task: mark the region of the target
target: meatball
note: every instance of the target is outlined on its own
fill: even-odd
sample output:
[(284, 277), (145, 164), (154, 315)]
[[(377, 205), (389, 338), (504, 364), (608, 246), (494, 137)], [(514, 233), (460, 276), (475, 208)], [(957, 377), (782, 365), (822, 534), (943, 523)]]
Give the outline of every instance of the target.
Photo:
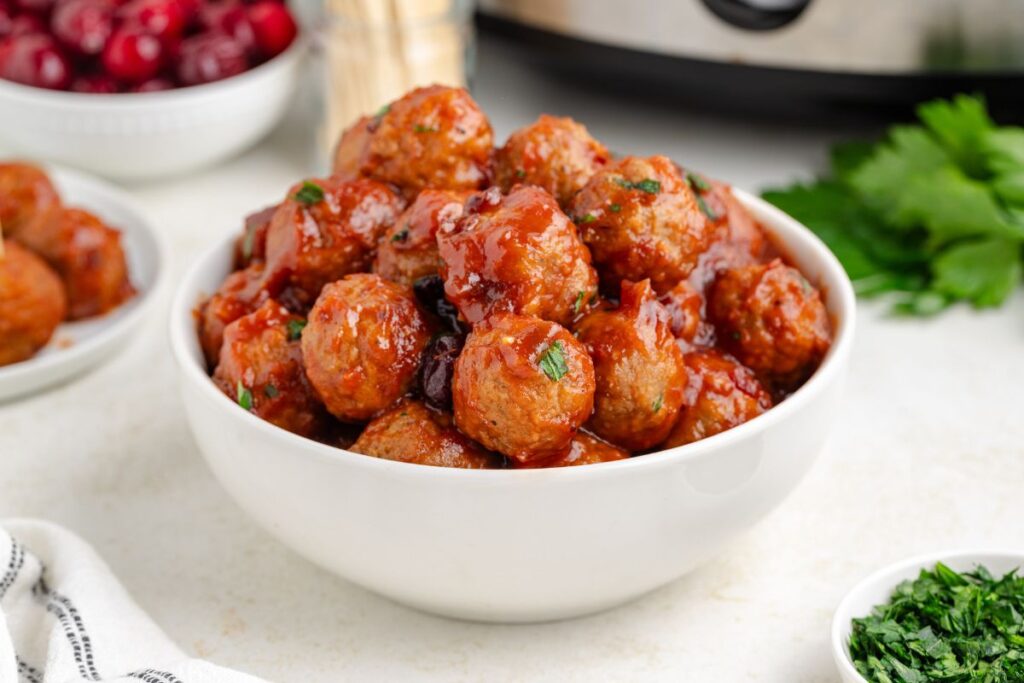
[(61, 208), (49, 212), (48, 219), (31, 230), (20, 231), (18, 241), (41, 256), (56, 270), (65, 287), (68, 307), (68, 319), (75, 320), (100, 315), (113, 309), (135, 294), (129, 279), (127, 262), (121, 243), (121, 233), (108, 226), (98, 217), (84, 210), (73, 208)]
[(659, 301), (667, 311), (672, 332), (684, 349), (694, 346), (711, 346), (714, 342), (714, 327), (705, 320), (705, 303), (703, 295), (686, 281), (682, 281), (660, 297)]
[(7, 237), (17, 239), (20, 234), (31, 232), (48, 219), (48, 214), (59, 207), (60, 201), (57, 191), (44, 171), (34, 166), (23, 163), (0, 163), (0, 222)]
[(56, 273), (40, 258), (11, 240), (3, 242), (3, 252), (0, 256), (0, 366), (28, 359), (47, 343), (65, 315), (66, 309), (65, 293), (61, 282)]
[(605, 287), (612, 291), (616, 290), (622, 280), (638, 281), (649, 278), (656, 292), (663, 293), (691, 273), (711, 237), (711, 224), (698, 205), (694, 192), (673, 162), (662, 155), (646, 158), (626, 157), (597, 171), (572, 201), (572, 214), (580, 229), (583, 241), (589, 246)]
[(304, 372), (300, 338), (305, 321), (272, 299), (268, 299), (256, 310), (233, 321), (224, 329), (224, 340), (213, 376), (214, 381), (221, 390), (247, 410), (265, 420), (291, 432), (308, 437), (316, 436), (323, 430), (329, 418), (310, 386)]
[(744, 206), (736, 199), (728, 185), (714, 181), (710, 181), (695, 173), (688, 173), (687, 178), (695, 190), (703, 208), (714, 225), (708, 248), (700, 255), (697, 266), (689, 277), (689, 283), (703, 293), (720, 270), (765, 262), (772, 249), (762, 228)]
[(608, 150), (591, 136), (585, 127), (572, 119), (541, 115), (536, 122), (513, 133), (502, 148), (495, 153), (495, 181), (507, 193), (515, 184), (529, 184), (541, 187), (555, 197), (560, 206), (567, 209), (572, 198), (587, 182), (594, 173), (608, 162), (611, 156)]
[(434, 85), (414, 90), (392, 103), (376, 121), (370, 124), (372, 131), (360, 165), (361, 174), (400, 187), (407, 199), (411, 200), (422, 190), (428, 188), (467, 191), (482, 189), (488, 185), (492, 172), (493, 133), (488, 119), (464, 89)]
[(663, 447), (668, 448), (694, 442), (721, 432), (743, 423), (764, 412), (773, 406), (771, 397), (749, 369), (719, 351), (709, 349), (688, 353), (685, 358), (688, 378), (683, 407), (676, 423)]
[(596, 311), (585, 316), (576, 327), (577, 338), (586, 348), (593, 360), (596, 382), (595, 409), (587, 428), (602, 438), (631, 451), (645, 450), (663, 441), (675, 422), (682, 404), (686, 378), (683, 355), (672, 334), (668, 313), (655, 298), (649, 280), (638, 283), (623, 282), (619, 308), (611, 311)]
[(365, 116), (343, 132), (335, 148), (332, 173), (334, 176), (348, 180), (355, 179), (361, 176), (361, 165), (369, 145), (372, 133), (379, 121), (373, 117)]
[(549, 460), (537, 463), (531, 463), (524, 467), (534, 467), (541, 468), (585, 465), (627, 459), (631, 456), (628, 452), (581, 429), (573, 439), (568, 450), (564, 454)]
[(264, 286), (264, 265), (257, 262), (244, 269), (231, 273), (223, 282), (217, 292), (213, 295), (200, 307), (198, 320), (200, 343), (209, 368), (216, 366), (220, 354), (225, 327), (239, 318), (255, 310), (271, 295)]
[(433, 326), (417, 306), (410, 288), (386, 281), (374, 274), (355, 274), (325, 286), (309, 315), (309, 322), (301, 338), (307, 376), (329, 411), (338, 418), (347, 421), (363, 421), (371, 418), (388, 408), (413, 388), (421, 355), (430, 340)]
[(461, 431), (485, 446), (522, 462), (538, 461), (562, 455), (592, 411), (594, 396), (594, 367), (584, 348), (566, 329), (555, 323), (515, 314), (499, 314), (476, 327), (468, 337), (464, 349), (455, 364), (452, 386), (455, 423)]
[(719, 274), (709, 290), (708, 305), (709, 318), (716, 327), (719, 344), (776, 389), (786, 389), (802, 381), (816, 368), (831, 344), (831, 330), (827, 313), (819, 293), (799, 271), (776, 259), (769, 263), (725, 270)]
[(517, 186), (505, 197), (495, 187), (474, 196), (467, 202), (466, 213), (458, 222), (441, 225), (437, 237), (447, 297), (470, 324), (475, 324), (496, 313), (509, 312), (533, 316), (568, 325), (584, 303), (597, 291), (597, 279), (588, 251), (579, 239), (576, 228), (549, 194), (537, 187)]
[(402, 284), (411, 286), (417, 279), (438, 273), (440, 264), (436, 236), (439, 226), (445, 223), (457, 221), (462, 215), (467, 193), (428, 189), (421, 192), (414, 201), (385, 234), (378, 248), (373, 270), (386, 279)]
[(368, 424), (362, 434), (349, 449), (355, 452), (386, 459), (423, 465), (476, 469), (498, 468), (502, 466), (502, 458), (488, 452), (455, 429), (450, 415), (432, 410), (419, 401), (406, 399)]
[(322, 287), (351, 273), (367, 271), (372, 262), (377, 244), (386, 229), (395, 222), (402, 210), (402, 201), (383, 184), (367, 179), (344, 181), (332, 178), (324, 180), (307, 180), (293, 187), (274, 215), (268, 230), (266, 248), (268, 286), (272, 288), (288, 285), (294, 290), (298, 299), (307, 306), (316, 300)]

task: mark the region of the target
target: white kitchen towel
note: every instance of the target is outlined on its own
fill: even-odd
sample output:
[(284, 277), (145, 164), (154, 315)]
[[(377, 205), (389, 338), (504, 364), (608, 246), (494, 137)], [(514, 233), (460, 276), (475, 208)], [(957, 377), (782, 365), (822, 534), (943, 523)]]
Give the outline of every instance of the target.
[(260, 679), (186, 656), (138, 607), (92, 548), (77, 536), (58, 526), (37, 520), (9, 520), (0, 523), (0, 683), (78, 683), (88, 681), (142, 683), (260, 683)]

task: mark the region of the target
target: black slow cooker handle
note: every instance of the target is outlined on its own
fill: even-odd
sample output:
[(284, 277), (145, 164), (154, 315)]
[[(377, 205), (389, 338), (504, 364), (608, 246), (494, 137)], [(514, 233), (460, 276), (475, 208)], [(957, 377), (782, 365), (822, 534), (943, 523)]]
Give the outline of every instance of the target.
[(754, 31), (766, 31), (773, 30), (786, 26), (798, 17), (812, 0), (772, 0), (767, 2), (763, 0), (702, 0), (711, 12), (724, 21), (738, 28)]

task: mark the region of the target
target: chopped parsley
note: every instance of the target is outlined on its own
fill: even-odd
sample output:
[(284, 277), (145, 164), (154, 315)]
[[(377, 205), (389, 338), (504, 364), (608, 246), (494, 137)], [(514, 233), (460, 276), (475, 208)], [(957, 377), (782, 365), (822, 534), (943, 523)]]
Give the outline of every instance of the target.
[(546, 376), (553, 382), (557, 382), (569, 372), (568, 367), (565, 361), (564, 353), (561, 341), (557, 340), (550, 345), (540, 357), (539, 362), (539, 366)]
[(710, 190), (711, 186), (707, 181), (707, 180), (698, 174), (689, 171), (686, 175), (687, 182), (694, 188), (700, 192), (706, 192)]
[(634, 182), (624, 178), (618, 178), (614, 181), (622, 187), (626, 189), (636, 189), (651, 194), (656, 194), (660, 192), (661, 188), (661, 183), (657, 180), (648, 178), (640, 181)]
[(619, 213), (621, 210), (621, 205), (617, 203), (614, 203), (610, 205), (609, 210), (613, 213)]
[(416, 124), (412, 127), (415, 133), (434, 133), (439, 131), (439, 129), (435, 127), (429, 126), (422, 124)]
[(871, 683), (1007, 683), (1024, 680), (1024, 580), (1015, 570), (997, 579), (981, 565), (971, 572), (959, 573), (938, 562), (932, 570), (923, 569), (916, 579), (904, 581), (895, 588), (888, 603), (875, 607), (869, 616), (853, 619), (849, 645), (850, 655), (858, 672)]
[(279, 391), (274, 384), (267, 384), (264, 388), (264, 393), (267, 397), (272, 399), (277, 397), (279, 395)]
[(247, 411), (252, 409), (253, 403), (253, 397), (251, 391), (242, 384), (241, 380), (239, 380), (236, 385), (236, 398), (239, 405)]
[(256, 226), (248, 226), (245, 231), (241, 247), (242, 256), (244, 261), (249, 262), (252, 258), (255, 244)]
[(379, 118), (383, 116), (389, 112), (391, 107), (391, 103), (381, 106), (380, 109), (374, 114), (375, 118)]
[(652, 404), (652, 412), (656, 413), (659, 412), (663, 405), (664, 397), (664, 393), (660, 393), (657, 397)]
[(701, 210), (707, 217), (709, 219), (713, 221), (718, 219), (719, 217), (715, 211), (713, 211), (707, 203), (702, 195), (696, 194), (695, 196), (696, 202)]
[(526, 177), (526, 173), (524, 169), (517, 169), (515, 172), (516, 177), (520, 179), (522, 179)]
[(587, 213), (579, 218), (579, 222), (586, 224), (587, 223), (591, 223), (597, 220), (596, 216), (591, 213)]
[(408, 238), (410, 234), (410, 229), (407, 225), (393, 235), (390, 240), (392, 242), (405, 242)]
[(295, 341), (300, 339), (303, 331), (308, 321), (300, 319), (293, 319), (288, 321), (286, 325), (287, 331), (287, 337), (289, 341)]
[(574, 314), (578, 314), (581, 310), (584, 304), (586, 292), (581, 290), (578, 293), (574, 303), (573, 310)]
[(321, 186), (311, 181), (304, 181), (301, 187), (293, 196), (294, 199), (308, 206), (321, 202), (324, 198), (324, 192)]

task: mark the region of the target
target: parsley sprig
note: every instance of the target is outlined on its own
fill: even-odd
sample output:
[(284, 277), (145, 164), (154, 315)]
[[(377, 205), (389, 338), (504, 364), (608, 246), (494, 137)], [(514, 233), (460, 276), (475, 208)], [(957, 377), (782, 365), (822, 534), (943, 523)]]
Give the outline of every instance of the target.
[(538, 364), (546, 376), (553, 382), (557, 382), (569, 372), (565, 359), (561, 340), (556, 340), (541, 354)]
[(325, 196), (323, 188), (315, 182), (305, 180), (299, 190), (293, 195), (294, 199), (307, 206), (322, 202)]
[(1024, 238), (1024, 128), (994, 125), (981, 98), (961, 95), (953, 99), (932, 101), (917, 108), (920, 124), (893, 126), (886, 140), (878, 143), (845, 143), (832, 148), (830, 174), (818, 181), (765, 192), (763, 197), (810, 227), (829, 245), (846, 269), (861, 297), (894, 292), (896, 313), (930, 316), (961, 300), (979, 307), (1000, 306), (1021, 279)]
[(932, 571), (922, 570), (917, 580), (903, 582), (897, 586), (888, 604), (876, 606), (869, 617), (854, 619), (849, 645), (851, 657), (858, 671), (871, 683), (1006, 683), (1024, 680), (1024, 580), (1014, 571), (996, 580), (984, 566), (961, 574), (938, 562)]

